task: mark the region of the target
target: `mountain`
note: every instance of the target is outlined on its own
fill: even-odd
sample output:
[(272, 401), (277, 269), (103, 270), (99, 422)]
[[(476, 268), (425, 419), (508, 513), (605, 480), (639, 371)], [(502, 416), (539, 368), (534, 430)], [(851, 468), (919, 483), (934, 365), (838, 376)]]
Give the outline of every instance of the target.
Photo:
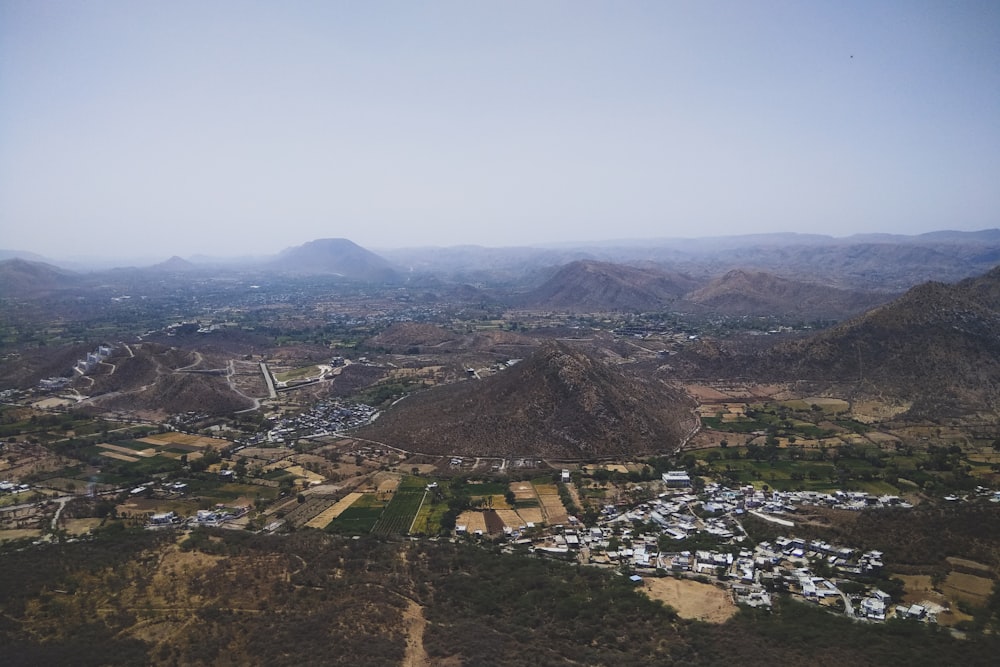
[(30, 261), (18, 258), (0, 261), (0, 297), (22, 297), (37, 296), (58, 289), (70, 286), (74, 283), (76, 277), (72, 273), (46, 263)]
[(726, 273), (709, 284), (686, 295), (687, 300), (705, 307), (715, 313), (730, 315), (754, 315), (758, 316), (779, 315), (796, 315), (804, 318), (841, 319), (860, 313), (889, 300), (888, 294), (844, 290), (828, 286), (783, 278), (767, 272), (737, 269)]
[(504, 371), (481, 380), (471, 379), (422, 391), (396, 404), (359, 435), (406, 450), (430, 454), (504, 457), (517, 456), (564, 459), (594, 459), (676, 451), (697, 422), (691, 411), (693, 404), (683, 392), (660, 381), (636, 377), (588, 353), (559, 342), (549, 342), (525, 360)]
[(21, 259), (36, 262), (50, 263), (48, 259), (40, 255), (31, 252), (8, 249), (0, 249), (0, 261), (11, 259)]
[(338, 275), (350, 280), (365, 282), (394, 282), (400, 279), (398, 272), (383, 258), (361, 247), (349, 240), (340, 238), (314, 240), (300, 246), (287, 249), (267, 264), (268, 268), (295, 274), (315, 274)]
[(176, 255), (166, 260), (150, 267), (146, 270), (164, 273), (188, 273), (198, 271), (199, 267), (193, 263)]
[(569, 263), (560, 269), (547, 281), (524, 297), (523, 304), (530, 307), (547, 309), (596, 312), (603, 311), (640, 311), (661, 309), (697, 285), (696, 281), (686, 276), (653, 269), (647, 269), (605, 262), (582, 260)]
[(781, 343), (769, 349), (746, 352), (708, 342), (691, 350), (690, 358), (679, 354), (675, 364), (685, 374), (722, 377), (745, 376), (766, 380), (808, 380), (849, 385), (860, 395), (891, 397), (912, 403), (911, 416), (934, 417), (978, 414), (980, 418), (1000, 422), (1000, 266), (983, 275), (953, 284), (930, 282), (914, 287), (898, 299), (830, 329), (802, 339)]

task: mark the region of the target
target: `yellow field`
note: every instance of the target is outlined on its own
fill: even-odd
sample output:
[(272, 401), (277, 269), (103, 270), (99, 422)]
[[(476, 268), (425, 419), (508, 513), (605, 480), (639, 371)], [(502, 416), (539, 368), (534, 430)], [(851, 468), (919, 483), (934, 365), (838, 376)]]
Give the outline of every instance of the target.
[(535, 488), (546, 522), (550, 525), (565, 524), (568, 520), (568, 515), (559, 496), (557, 487), (553, 484), (537, 484)]
[(986, 601), (992, 591), (993, 583), (989, 578), (954, 571), (949, 573), (945, 581), (940, 587), (941, 591), (949, 598), (953, 600), (964, 600), (976, 606), (982, 606)]
[(534, 488), (529, 482), (511, 482), (509, 488), (515, 495), (516, 500), (535, 500), (537, 497), (535, 493)]
[(470, 534), (479, 531), (485, 534), (487, 529), (484, 514), (480, 511), (465, 511), (460, 514), (456, 521), (456, 525), (463, 525), (467, 526), (467, 530)]
[(652, 599), (662, 601), (675, 609), (681, 618), (694, 619), (712, 623), (723, 623), (739, 611), (728, 592), (713, 585), (694, 581), (670, 578), (645, 578), (641, 589)]
[(293, 465), (286, 468), (287, 472), (306, 479), (307, 483), (311, 484), (315, 483), (318, 484), (323, 482), (326, 478), (318, 474), (308, 470), (299, 465)]
[(523, 508), (516, 511), (526, 525), (529, 522), (537, 525), (543, 523), (545, 520), (541, 508)]
[(508, 526), (515, 529), (522, 525), (525, 525), (525, 523), (516, 511), (509, 509), (497, 509), (496, 512), (499, 518)]
[(155, 456), (157, 452), (153, 448), (139, 451), (132, 449), (107, 443), (102, 443), (97, 446), (104, 449), (131, 457), (149, 458)]
[(357, 492), (349, 494), (305, 524), (308, 527), (323, 529), (332, 521), (338, 517), (357, 500), (364, 494)]
[(230, 445), (229, 441), (223, 439), (173, 432), (147, 436), (138, 441), (162, 447), (168, 447), (172, 445), (181, 445), (202, 448), (213, 447), (217, 449), (225, 448)]

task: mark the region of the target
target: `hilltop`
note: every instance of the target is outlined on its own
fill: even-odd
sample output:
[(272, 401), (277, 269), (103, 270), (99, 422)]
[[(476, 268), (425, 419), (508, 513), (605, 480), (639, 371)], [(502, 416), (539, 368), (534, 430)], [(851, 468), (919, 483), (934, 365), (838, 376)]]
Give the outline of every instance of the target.
[(586, 459), (675, 451), (697, 422), (691, 412), (693, 403), (679, 390), (657, 380), (646, 380), (629, 374), (591, 354), (558, 342), (550, 342), (513, 368), (482, 380), (472, 379), (424, 391), (399, 402), (371, 426), (362, 430), (361, 435), (402, 449), (431, 454), (459, 454), (471, 456), (530, 456), (543, 458)]

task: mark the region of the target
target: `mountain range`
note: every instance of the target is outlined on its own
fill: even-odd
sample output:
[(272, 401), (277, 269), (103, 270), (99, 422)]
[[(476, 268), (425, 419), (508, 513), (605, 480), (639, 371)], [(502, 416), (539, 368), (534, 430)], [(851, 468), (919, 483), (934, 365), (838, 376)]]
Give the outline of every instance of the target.
[(767, 349), (749, 351), (710, 342), (695, 347), (674, 361), (681, 374), (711, 376), (747, 376), (765, 380), (812, 380), (851, 387), (855, 393), (897, 397), (912, 403), (911, 413), (917, 416), (978, 413), (989, 422), (1000, 422), (1000, 266), (982, 275), (952, 284), (929, 282), (914, 287), (899, 298), (831, 328), (800, 339), (780, 343)]

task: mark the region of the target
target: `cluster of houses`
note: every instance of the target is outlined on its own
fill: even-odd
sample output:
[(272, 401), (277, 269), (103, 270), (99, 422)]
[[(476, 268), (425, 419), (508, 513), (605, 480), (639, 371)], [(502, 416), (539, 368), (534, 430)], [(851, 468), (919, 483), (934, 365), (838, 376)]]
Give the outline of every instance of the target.
[(173, 511), (162, 513), (158, 513), (150, 515), (147, 527), (152, 529), (182, 525), (195, 526), (199, 525), (206, 526), (217, 526), (244, 516), (249, 511), (249, 507), (244, 506), (230, 507), (218, 505), (211, 509), (198, 510), (194, 517), (182, 518)]
[(30, 486), (29, 484), (13, 482), (6, 480), (0, 481), (0, 493), (8, 494), (19, 493), (30, 490)]
[[(810, 503), (842, 507), (898, 506), (904, 504), (891, 497), (878, 498), (872, 504), (868, 495), (837, 491), (831, 494), (787, 493), (763, 493), (751, 487), (732, 489), (716, 484), (707, 485), (704, 493), (697, 495), (682, 487), (686, 473), (672, 470), (662, 476), (669, 489), (657, 497), (625, 510), (612, 505), (604, 506), (596, 525), (587, 528), (572, 516), (568, 524), (537, 533), (513, 531), (507, 533), (513, 544), (523, 546), (536, 553), (643, 574), (671, 574), (682, 577), (713, 578), (726, 583), (737, 602), (751, 606), (770, 607), (772, 592), (779, 590), (864, 620), (881, 621), (892, 616), (934, 621), (934, 611), (923, 605), (894, 605), (890, 596), (877, 588), (868, 587), (863, 595), (845, 593), (836, 582), (877, 577), (883, 568), (883, 553), (795, 537), (779, 537), (772, 542), (751, 543), (739, 519), (754, 508), (770, 512), (793, 512), (795, 505)], [(707, 537), (705, 548), (686, 549), (683, 541), (695, 537)], [(677, 549), (669, 547), (676, 540)]]
[(286, 439), (305, 436), (320, 437), (365, 425), (373, 419), (377, 412), (376, 408), (362, 403), (348, 403), (337, 401), (323, 401), (315, 405), (309, 410), (301, 414), (280, 419), (274, 426), (265, 432), (258, 433), (248, 439), (246, 444), (259, 444), (263, 442), (281, 442)]

